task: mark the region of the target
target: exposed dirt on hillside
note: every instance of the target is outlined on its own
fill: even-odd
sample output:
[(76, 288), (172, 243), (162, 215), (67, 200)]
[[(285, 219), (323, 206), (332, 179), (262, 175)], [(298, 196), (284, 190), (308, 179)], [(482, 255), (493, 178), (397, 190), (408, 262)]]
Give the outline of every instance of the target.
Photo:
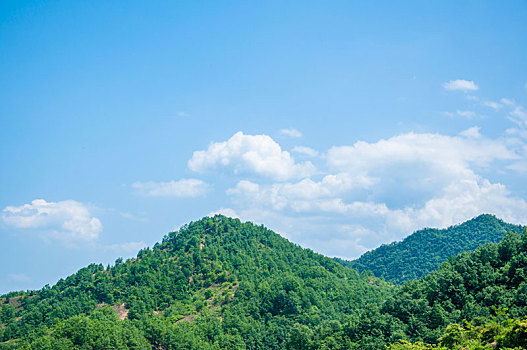
[(128, 317), (129, 310), (125, 308), (125, 303), (123, 303), (119, 305), (114, 305), (112, 308), (116, 313), (119, 319), (122, 320), (127, 319)]

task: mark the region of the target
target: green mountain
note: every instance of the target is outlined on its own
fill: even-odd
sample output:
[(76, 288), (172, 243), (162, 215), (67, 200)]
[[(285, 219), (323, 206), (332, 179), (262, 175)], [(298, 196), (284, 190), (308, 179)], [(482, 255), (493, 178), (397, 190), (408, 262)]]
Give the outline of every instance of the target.
[(11, 293), (0, 297), (0, 349), (279, 349), (301, 346), (304, 332), (320, 328), (340, 328), (349, 315), (370, 304), (378, 305), (393, 288), (377, 278), (342, 266), (333, 260), (293, 244), (267, 228), (220, 216), (191, 223), (180, 230), (169, 234), (151, 249), (142, 249), (135, 259), (124, 261), (118, 259), (113, 267), (93, 264), (62, 280), (52, 287), (46, 286), (39, 291)]
[(399, 242), (394, 242), (365, 253), (358, 260), (350, 261), (335, 259), (340, 263), (346, 266), (354, 268), (360, 271), (372, 271), (374, 275), (387, 281), (398, 284), (421, 277), (435, 270), (451, 256), (455, 256), (462, 252), (473, 250), (483, 244), (500, 242), (508, 231), (521, 233), (522, 226), (506, 223), (492, 215), (484, 214), (461, 224), (444, 229), (438, 229), (428, 228), (417, 231)]
[[(488, 244), (481, 246), (472, 252), (464, 252), (442, 264), (440, 269), (418, 280), (407, 282), (385, 301), (379, 313), (397, 323), (404, 325), (402, 329), (407, 339), (429, 343), (437, 343), (440, 336), (449, 324), (468, 324), (475, 327), (485, 324), (489, 320), (501, 317), (504, 312), (515, 318), (527, 316), (527, 228), (520, 234), (509, 232), (499, 244)], [(523, 334), (527, 335), (527, 325), (524, 325)], [(385, 337), (392, 336), (388, 332)], [(368, 326), (369, 321), (364, 320)]]
[[(369, 337), (370, 341), (357, 343), (359, 349), (382, 349), (389, 344), (390, 349), (483, 349), (525, 349), (527, 345), (527, 281), (527, 228), (520, 234), (512, 232), (507, 234), (499, 244), (490, 243), (479, 247), (474, 252), (464, 252), (442, 264), (439, 269), (420, 279), (407, 282), (394, 288), (394, 293), (384, 300), (380, 307), (374, 305), (361, 309), (359, 318), (350, 317), (347, 325), (332, 333), (325, 333), (325, 339), (339, 339), (341, 343), (334, 349), (346, 349), (346, 339), (352, 344), (361, 337)], [(322, 348), (321, 335), (316, 332), (311, 338), (313, 349)], [(422, 344), (434, 344), (428, 346)]]
[[(331, 259), (295, 245), (264, 227), (221, 216), (196, 221), (169, 235), (151, 249), (141, 249), (136, 258), (125, 261), (118, 259), (114, 266), (91, 265), (51, 287), (47, 286), (38, 291), (14, 292), (0, 297), (0, 349), (295, 349), (311, 350), (320, 349), (491, 349), (522, 348), (527, 332), (527, 232), (506, 234), (499, 244), (490, 243), (448, 259), (440, 268), (424, 277), (395, 286), (375, 277), (370, 273), (348, 268)], [(471, 221), (489, 220), (494, 217), (481, 217)]]

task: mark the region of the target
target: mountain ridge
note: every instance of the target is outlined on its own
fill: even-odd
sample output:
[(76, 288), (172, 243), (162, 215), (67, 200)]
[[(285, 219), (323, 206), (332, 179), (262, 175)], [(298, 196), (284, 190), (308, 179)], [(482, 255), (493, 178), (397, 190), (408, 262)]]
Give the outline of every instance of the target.
[(52, 286), (37, 291), (9, 293), (0, 297), (0, 350), (15, 349), (190, 349), (194, 350), (241, 349), (304, 349), (383, 349), (387, 346), (405, 341), (437, 343), (449, 325), (466, 319), (477, 326), (492, 318), (497, 309), (510, 309), (512, 317), (524, 317), (527, 313), (527, 274), (527, 229), (521, 234), (508, 232), (499, 244), (489, 243), (449, 259), (436, 271), (400, 286), (383, 281), (367, 271), (359, 272), (311, 250), (300, 247), (263, 226), (221, 216), (203, 218), (166, 235), (161, 242), (139, 251), (136, 258), (125, 260), (117, 259), (114, 265), (106, 268), (100, 264), (92, 264)]
[(335, 259), (340, 263), (348, 267), (354, 268), (360, 271), (372, 271), (374, 275), (393, 283), (400, 284), (409, 280), (419, 278), (435, 270), (451, 256), (455, 256), (465, 251), (473, 250), (482, 244), (491, 243), (498, 243), (509, 230), (520, 234), (524, 226), (509, 224), (491, 214), (483, 214), (474, 218), (444, 229), (426, 228), (416, 231), (400, 241), (396, 241), (389, 244), (384, 244), (377, 248), (367, 252), (357, 259), (350, 261)]
[[(0, 297), (1, 310), (0, 349), (9, 348), (7, 344), (12, 344), (16, 348), (35, 348), (37, 343), (46, 341), (59, 349), (58, 341), (65, 342), (64, 348), (75, 348), (83, 343), (95, 346), (96, 336), (88, 327), (111, 329), (121, 337), (112, 340), (124, 348), (148, 348), (148, 344), (169, 348), (178, 348), (175, 344), (188, 343), (190, 348), (205, 349), (212, 347), (229, 348), (231, 342), (243, 344), (245, 348), (279, 348), (286, 343), (288, 334), (279, 329), (291, 330), (295, 324), (313, 327), (325, 320), (342, 319), (364, 303), (378, 303), (390, 290), (389, 284), (369, 275), (361, 275), (355, 270), (346, 268), (329, 258), (294, 244), (263, 226), (258, 226), (222, 216), (215, 216), (184, 225), (179, 231), (171, 232), (152, 248), (146, 248), (139, 251), (136, 258), (127, 260), (117, 259), (115, 265), (107, 268), (99, 264), (92, 264), (50, 287), (46, 286), (39, 291), (10, 293)], [(219, 333), (212, 337), (201, 328), (202, 323), (217, 325)], [(154, 327), (159, 334), (144, 333), (145, 328)], [(111, 343), (109, 335), (101, 349)], [(120, 310), (121, 322), (115, 312)], [(75, 329), (82, 329), (84, 334), (79, 334)]]

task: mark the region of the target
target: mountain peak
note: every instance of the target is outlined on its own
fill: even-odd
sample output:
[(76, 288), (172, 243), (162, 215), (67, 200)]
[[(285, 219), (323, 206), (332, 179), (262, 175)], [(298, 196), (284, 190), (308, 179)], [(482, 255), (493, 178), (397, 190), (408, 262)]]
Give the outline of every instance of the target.
[(509, 224), (491, 214), (482, 214), (470, 220), (444, 229), (427, 228), (417, 231), (400, 241), (385, 245), (364, 254), (358, 259), (350, 262), (340, 261), (343, 265), (355, 268), (360, 271), (369, 270), (379, 277), (394, 283), (400, 283), (423, 276), (436, 269), (451, 256), (455, 256), (464, 251), (473, 250), (484, 243), (498, 243), (508, 231), (521, 232), (523, 226)]

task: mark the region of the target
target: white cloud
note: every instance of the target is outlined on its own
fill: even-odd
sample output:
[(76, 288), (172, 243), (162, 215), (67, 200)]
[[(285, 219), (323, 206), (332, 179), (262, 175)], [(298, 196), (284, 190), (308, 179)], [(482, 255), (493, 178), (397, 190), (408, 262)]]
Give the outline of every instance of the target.
[(322, 180), (317, 182), (310, 179), (304, 179), (295, 183), (277, 183), (270, 185), (261, 185), (245, 180), (239, 181), (235, 188), (227, 189), (227, 194), (249, 202), (252, 204), (264, 205), (270, 207), (274, 210), (278, 210), (289, 209), (295, 212), (303, 212), (320, 210), (323, 211), (341, 211), (341, 200), (337, 197), (352, 190), (370, 188), (377, 180), (363, 176), (353, 176), (347, 173), (340, 173), (338, 174), (325, 176)]
[(295, 129), (291, 128), (292, 129), (284, 129), (280, 130), (280, 134), (281, 133), (288, 136), (293, 137), (302, 137), (302, 133), (299, 131)]
[(2, 219), (8, 225), (16, 228), (25, 229), (38, 229), (46, 238), (53, 238), (66, 242), (82, 241), (87, 242), (96, 240), (102, 230), (102, 225), (98, 218), (92, 216), (88, 208), (82, 203), (71, 200), (56, 202), (48, 202), (43, 199), (37, 199), (28, 204), (17, 206), (9, 206), (3, 209)]
[(401, 229), (409, 229), (414, 230), (424, 226), (443, 227), (458, 223), (483, 213), (492, 213), (509, 222), (518, 223), (527, 223), (527, 204), (523, 199), (511, 197), (511, 195), (504, 185), (491, 182), (478, 176), (473, 178), (461, 179), (450, 184), (442, 190), (442, 195), (428, 200), (422, 208), (406, 208), (402, 211), (390, 213), (389, 222), (395, 226), (402, 221), (407, 224), (399, 225)]
[(397, 164), (414, 166), (419, 165), (422, 171), (422, 164), (436, 171), (440, 171), (443, 176), (449, 173), (464, 173), (469, 169), (467, 164), (486, 165), (495, 160), (504, 160), (517, 159), (516, 155), (500, 142), (487, 139), (469, 140), (463, 138), (446, 136), (438, 134), (423, 134), (407, 133), (385, 140), (381, 140), (375, 143), (369, 143), (360, 141), (351, 146), (332, 147), (328, 152), (327, 159), (330, 166), (337, 169), (345, 169), (354, 173), (361, 172), (378, 173)]
[(516, 103), (513, 100), (505, 98), (501, 98), (500, 101), (502, 103), (506, 105), (513, 105)]
[(141, 222), (147, 222), (148, 220), (148, 219), (144, 217), (140, 217), (128, 212), (122, 212), (120, 213), (121, 217), (122, 217), (129, 220)]
[(524, 106), (516, 106), (513, 111), (510, 112), (511, 118), (509, 119), (521, 127), (527, 127), (527, 111), (522, 107)]
[(284, 182), (268, 184), (245, 180), (238, 181), (237, 186), (226, 191), (232, 201), (232, 211), (239, 217), (265, 224), (278, 231), (287, 233), (287, 237), (304, 246), (311, 247), (322, 253), (351, 258), (380, 245), (401, 238), (422, 227), (444, 227), (461, 222), (483, 213), (492, 213), (511, 222), (527, 222), (527, 203), (522, 199), (514, 197), (502, 184), (489, 181), (478, 174), (479, 170), (487, 169), (495, 163), (505, 164), (514, 164), (522, 157), (513, 149), (509, 149), (504, 140), (491, 140), (481, 135), (479, 127), (475, 126), (454, 137), (436, 134), (419, 134), (409, 133), (372, 143), (360, 141), (350, 146), (333, 147), (327, 153), (327, 171), (332, 173), (318, 180), (306, 178), (296, 182)]
[(469, 91), (473, 91), (478, 90), (478, 86), (473, 82), (475, 81), (471, 81), (460, 79), (456, 79), (458, 80), (452, 80), (443, 84), (443, 88), (447, 90), (454, 90)]
[(172, 180), (168, 182), (137, 182), (131, 185), (135, 189), (142, 195), (154, 197), (176, 197), (180, 198), (201, 196), (207, 193), (210, 186), (201, 180), (190, 178), (188, 179), (183, 179), (176, 181)]
[(503, 105), (492, 101), (487, 101), (483, 102), (483, 105), (487, 107), (493, 108), (493, 109), (497, 110), (503, 107)]
[(475, 126), (461, 132), (460, 131), (460, 135), (469, 138), (473, 138), (477, 139), (482, 137), (482, 135), (480, 133), (480, 127), (476, 126)]
[(318, 156), (319, 152), (309, 147), (301, 146), (295, 146), (294, 148), (293, 146), (292, 152), (305, 155), (307, 156), (314, 157)]
[(302, 137), (302, 133), (299, 131), (293, 128), (289, 128), (291, 129), (281, 129), (280, 132), (285, 135), (296, 138)]
[(237, 132), (228, 141), (214, 143), (209, 146), (207, 150), (199, 151), (195, 151), (187, 166), (192, 170), (198, 172), (204, 172), (216, 168), (229, 168), (233, 170), (235, 174), (249, 172), (279, 180), (285, 180), (293, 178), (300, 178), (309, 176), (315, 173), (315, 168), (311, 162), (296, 163), (290, 153), (281, 149), (280, 145), (275, 142), (272, 138), (266, 135), (246, 135), (241, 132)]
[(476, 116), (476, 113), (472, 111), (464, 110), (458, 110), (456, 111), (457, 115), (458, 115), (465, 118), (470, 119)]
[(221, 208), (208, 214), (207, 216), (212, 217), (216, 215), (223, 215), (227, 217), (235, 218), (239, 218), (239, 216), (235, 210), (231, 208)]

